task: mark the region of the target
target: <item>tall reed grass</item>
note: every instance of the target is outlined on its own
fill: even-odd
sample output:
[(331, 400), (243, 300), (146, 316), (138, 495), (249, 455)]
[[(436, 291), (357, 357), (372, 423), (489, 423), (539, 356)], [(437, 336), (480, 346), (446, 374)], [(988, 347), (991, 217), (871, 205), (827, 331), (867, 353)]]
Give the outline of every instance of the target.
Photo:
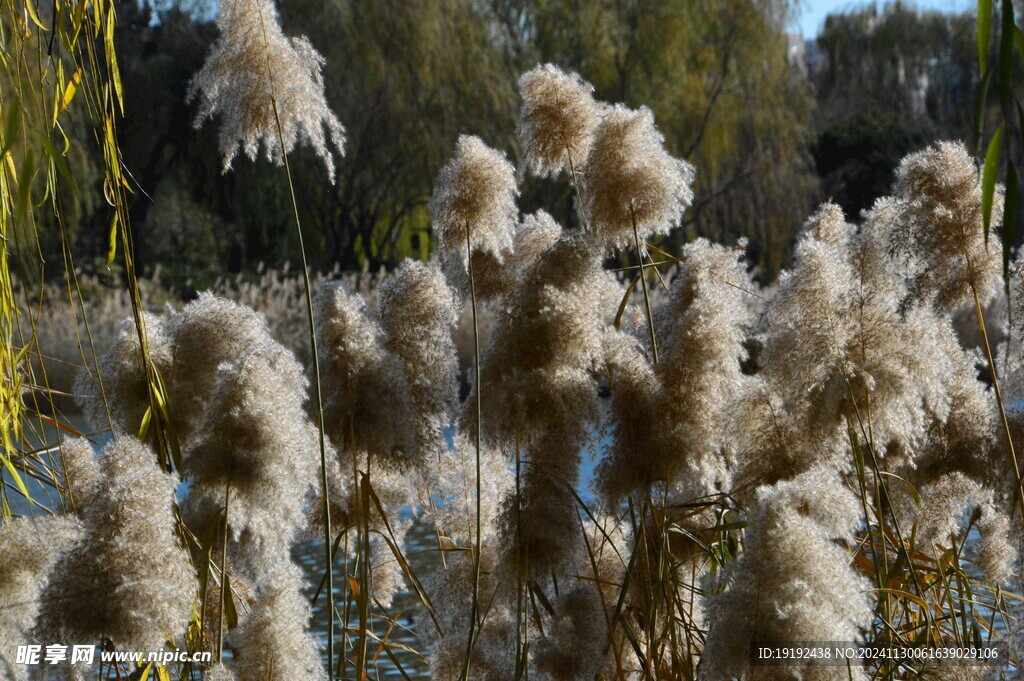
[[(69, 254), (60, 286), (16, 276), (0, 260), (0, 327), (6, 331), (3, 521), (0, 534), (0, 672), (18, 680), (38, 673), (14, 662), (17, 646), (33, 643), (215, 652), (214, 664), (118, 665), (98, 673), (119, 678), (368, 679), (384, 659), (398, 667), (409, 646), (394, 639), (414, 594), (418, 647), (434, 679), (701, 679), (983, 678), (986, 667), (934, 667), (914, 659), (878, 658), (863, 666), (756, 666), (749, 652), (759, 642), (823, 642), (930, 647), (1004, 641), (1018, 660), (1023, 495), (1016, 451), (1024, 434), (1024, 263), (1019, 256), (1003, 300), (1000, 190), (989, 207), (976, 164), (960, 143), (943, 143), (905, 158), (891, 192), (854, 223), (830, 202), (811, 215), (798, 238), (795, 264), (770, 292), (757, 287), (746, 264), (745, 245), (695, 240), (673, 255), (656, 241), (678, 226), (692, 199), (693, 168), (668, 153), (650, 110), (597, 102), (583, 79), (547, 64), (523, 75), (520, 130), (523, 171), (564, 177), (572, 185), (584, 228), (566, 231), (544, 212), (521, 216), (514, 162), (476, 137), (460, 137), (430, 201), (438, 249), (428, 262), (406, 261), (391, 273), (361, 275), (261, 272), (259, 280), (227, 280), (185, 304), (133, 270), (122, 182), (108, 192), (115, 208), (112, 247), (120, 247), (129, 284), (125, 293), (80, 275)], [(322, 60), (307, 40), (286, 38), (265, 0), (224, 0), (220, 39), (193, 85), (203, 118), (220, 117), (225, 169), (241, 149), (251, 158), (262, 148), (290, 174), (288, 154), (300, 141), (313, 145), (331, 176), (344, 131), (323, 100)], [(432, 523), (437, 545), (429, 578), (413, 569), (405, 540), (410, 508)], [(320, 540), (326, 566), (311, 603), (291, 549), (302, 540)], [(24, 434), (30, 417), (57, 429), (57, 443), (31, 449)], [(85, 436), (62, 418), (70, 398), (90, 421)], [(326, 650), (314, 634), (311, 606), (320, 603), (328, 639)], [(581, 488), (586, 453), (598, 457), (593, 489)], [(2, 229), (20, 225), (6, 188)], [(60, 673), (82, 678), (96, 671), (65, 662)], [(25, 479), (45, 490), (48, 503), (30, 498)], [(30, 511), (16, 516), (8, 500), (17, 496)], [(966, 313), (979, 333), (957, 333)], [(612, 270), (605, 265), (618, 254), (632, 264)], [(117, 182), (116, 135), (108, 169)]]

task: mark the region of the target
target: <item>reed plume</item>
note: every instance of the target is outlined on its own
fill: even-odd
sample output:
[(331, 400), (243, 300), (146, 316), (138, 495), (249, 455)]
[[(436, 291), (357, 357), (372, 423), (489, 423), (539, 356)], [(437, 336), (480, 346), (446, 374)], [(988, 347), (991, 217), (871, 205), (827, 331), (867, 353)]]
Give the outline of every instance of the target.
[[(708, 603), (709, 632), (697, 675), (698, 679), (743, 678), (793, 678), (792, 670), (750, 666), (750, 644), (754, 641), (858, 641), (873, 617), (872, 604), (868, 595), (871, 583), (850, 566), (848, 546), (852, 545), (858, 517), (858, 500), (833, 472), (814, 468), (794, 479), (758, 489), (757, 501), (751, 512), (742, 555), (723, 572)], [(802, 678), (829, 679), (863, 678), (862, 667), (810, 667), (801, 669)]]
[(198, 128), (208, 119), (220, 116), (219, 144), (224, 173), (230, 169), (239, 149), (254, 161), (262, 144), (268, 159), (280, 165), (298, 142), (308, 143), (325, 164), (331, 183), (335, 177), (334, 161), (329, 144), (343, 156), (346, 131), (326, 102), (322, 72), (325, 60), (305, 37), (287, 38), (278, 22), (276, 9), (270, 0), (228, 0), (219, 4), (217, 22), (220, 33), (204, 63), (189, 85), (188, 100), (200, 102), (195, 124)]
[(512, 238), (518, 212), (515, 202), (518, 192), (515, 179), (515, 169), (503, 153), (487, 146), (479, 137), (463, 135), (458, 138), (454, 155), (439, 173), (430, 202), (430, 209), (439, 249), (444, 252), (458, 254), (465, 268), (471, 254), (478, 251), (491, 254), (500, 262), (513, 246)]
[(52, 575), (41, 595), (39, 617), (32, 636), (45, 644), (60, 642), (67, 644), (111, 640), (121, 650), (160, 650), (165, 640), (180, 640), (190, 617), (198, 584), (186, 553), (178, 541), (172, 507), (178, 479), (160, 470), (154, 451), (130, 436), (119, 436), (104, 448), (101, 461), (104, 472), (103, 494), (94, 496), (92, 504), (83, 510), (84, 535), (54, 566)]
[(49, 581), (51, 569), (57, 561), (81, 539), (83, 532), (82, 522), (74, 516), (39, 518), (14, 518), (0, 524), (0, 675), (13, 681), (28, 681), (30, 668), (16, 662), (18, 647), (32, 643), (31, 633), (40, 609), (40, 596)]
[(581, 214), (601, 244), (606, 247), (629, 248), (633, 243), (635, 226), (641, 241), (657, 234), (664, 235), (680, 224), (683, 212), (692, 202), (693, 166), (683, 160), (674, 158), (664, 149), (664, 137), (655, 127), (653, 114), (646, 106), (634, 111), (620, 104), (603, 108), (583, 170)]
[(289, 560), (289, 548), (305, 522), (305, 505), (316, 482), (316, 432), (309, 419), (305, 407), (308, 385), (302, 369), (287, 350), (274, 342), (252, 350), (250, 354), (218, 368), (218, 385), (208, 411), (203, 434), (194, 447), (186, 453), (185, 469), (192, 487), (184, 506), (199, 502), (204, 496), (220, 500), (227, 492), (230, 496), (229, 528), (237, 545), (235, 556), (248, 566), (250, 576), (256, 580), (275, 563)]
[(309, 631), (310, 607), (300, 590), (304, 580), (297, 566), (291, 565), (274, 571), (257, 593), (252, 609), (231, 634), (230, 639), (238, 657), (232, 669), (236, 677), (242, 679), (261, 679), (265, 681), (286, 681), (297, 677), (311, 681), (321, 681), (327, 678), (321, 660), (321, 646)]
[(539, 176), (555, 175), (564, 170), (568, 170), (576, 182), (577, 169), (588, 156), (598, 119), (599, 108), (592, 95), (594, 87), (574, 73), (568, 74), (552, 64), (544, 64), (524, 73), (519, 80), (519, 89), (522, 100), (518, 131), (527, 167)]

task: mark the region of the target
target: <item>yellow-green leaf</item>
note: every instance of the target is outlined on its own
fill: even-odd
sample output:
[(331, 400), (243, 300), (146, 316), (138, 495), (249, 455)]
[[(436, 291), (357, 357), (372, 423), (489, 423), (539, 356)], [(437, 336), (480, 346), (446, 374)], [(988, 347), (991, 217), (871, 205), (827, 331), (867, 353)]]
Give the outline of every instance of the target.
[(32, 499), (21, 477), (8, 457), (1, 453), (0, 454), (0, 462), (11, 476), (18, 489), (26, 499)]
[(26, 0), (25, 5), (28, 13), (34, 23), (42, 30), (47, 30), (46, 26), (40, 19), (36, 9), (32, 0)]
[(75, 95), (82, 78), (82, 70), (80, 66), (74, 73), (70, 81), (68, 82), (63, 95), (60, 110), (63, 111), (67, 109)]
[(979, 62), (983, 73), (987, 68), (987, 54), (990, 41), (991, 32), (992, 0), (978, 0), (977, 11), (977, 45)]
[(123, 92), (114, 42), (114, 32), (116, 16), (112, 5), (107, 14), (107, 18), (105, 34), (105, 49), (110, 78), (113, 84), (119, 107), (120, 112), (124, 114)]
[(987, 242), (990, 227), (992, 210), (998, 173), (1001, 145), (1004, 130), (1001, 126), (994, 135), (989, 144), (985, 157), (982, 179), (982, 206), (984, 235)]
[(109, 233), (109, 242), (106, 266), (109, 269), (113, 264), (116, 257), (117, 247), (117, 240), (119, 220), (119, 215), (117, 211), (115, 211), (112, 218)]

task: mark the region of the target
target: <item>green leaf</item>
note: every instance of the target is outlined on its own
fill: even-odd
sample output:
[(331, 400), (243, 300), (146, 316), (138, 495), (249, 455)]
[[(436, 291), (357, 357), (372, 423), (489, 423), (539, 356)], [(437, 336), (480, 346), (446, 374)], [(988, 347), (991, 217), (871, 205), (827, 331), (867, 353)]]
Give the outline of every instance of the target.
[(983, 72), (987, 70), (987, 53), (990, 40), (991, 30), (992, 4), (992, 0), (978, 0), (977, 11), (978, 24), (977, 27), (977, 46), (979, 63)]
[(18, 489), (26, 499), (32, 499), (21, 477), (18, 473), (10, 459), (2, 453), (0, 453), (0, 464), (7, 470)]
[(10, 102), (10, 108), (4, 130), (3, 138), (0, 142), (0, 158), (3, 158), (19, 136), (22, 121), (21, 112), (21, 103), (19, 98), (15, 97)]
[(1002, 125), (996, 132), (989, 144), (985, 157), (982, 180), (982, 207), (984, 236), (987, 243), (990, 226), (992, 209), (998, 172), (1003, 130)]
[(74, 186), (75, 181), (67, 165), (66, 160), (61, 152), (56, 148), (48, 135), (40, 133), (39, 138), (40, 142), (52, 161), (56, 169), (60, 174), (70, 185)]
[(1009, 117), (1010, 102), (1013, 91), (1012, 75), (1014, 44), (1013, 36), (1016, 28), (1015, 24), (1013, 2), (1009, 0), (1002, 0), (1002, 15), (999, 58), (999, 66), (1000, 76), (999, 81), (1000, 95), (1004, 116)]
[(17, 175), (17, 197), (15, 205), (14, 215), (19, 217), (24, 215), (30, 202), (32, 187), (36, 170), (34, 150), (29, 149), (26, 153)]

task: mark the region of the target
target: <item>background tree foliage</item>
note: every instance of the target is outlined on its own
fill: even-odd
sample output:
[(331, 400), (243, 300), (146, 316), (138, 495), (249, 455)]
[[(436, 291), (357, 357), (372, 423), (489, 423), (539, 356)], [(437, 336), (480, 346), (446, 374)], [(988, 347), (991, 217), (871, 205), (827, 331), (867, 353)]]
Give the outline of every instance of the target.
[(855, 216), (887, 191), (892, 179), (891, 171), (903, 156), (938, 139), (970, 139), (973, 122), (975, 90), (979, 78), (975, 42), (975, 18), (969, 14), (947, 14), (917, 11), (903, 2), (880, 7), (872, 5), (857, 11), (828, 17), (815, 45), (819, 51), (811, 75), (816, 92), (817, 108), (814, 121), (819, 132), (813, 151), (824, 194), (832, 198)]
[[(547, 60), (588, 78), (601, 100), (651, 106), (671, 152), (697, 166), (696, 199), (675, 242), (701, 235), (727, 242), (745, 237), (764, 281), (788, 263), (792, 236), (818, 200), (833, 196), (853, 218), (891, 183), (893, 166), (905, 152), (941, 138), (970, 138), (978, 69), (973, 16), (920, 12), (907, 5), (873, 6), (829, 18), (816, 42), (805, 47), (785, 33), (795, 6), (782, 0), (291, 0), (278, 4), (286, 33), (307, 35), (326, 59), (324, 74), (329, 102), (347, 128), (348, 141), (334, 186), (306, 148), (296, 152), (292, 164), (312, 267), (320, 269), (390, 265), (405, 256), (426, 257), (432, 246), (426, 203), (433, 180), (460, 133), (474, 133), (516, 158), (517, 74)], [(124, 159), (135, 189), (130, 199), (140, 269), (161, 265), (163, 280), (183, 289), (204, 287), (217, 275), (298, 260), (283, 170), (264, 161), (237, 160), (233, 173), (222, 175), (213, 126), (193, 129), (194, 109), (184, 101), (186, 90), (216, 33), (211, 0), (170, 1), (119, 5), (118, 53), (126, 92), (125, 116), (119, 132)], [(523, 208), (555, 207), (556, 218), (573, 226), (577, 220), (567, 181), (523, 178)], [(75, 214), (75, 246), (99, 270), (105, 260), (107, 232), (102, 206), (82, 205)], [(88, 166), (87, 154), (68, 162)]]

